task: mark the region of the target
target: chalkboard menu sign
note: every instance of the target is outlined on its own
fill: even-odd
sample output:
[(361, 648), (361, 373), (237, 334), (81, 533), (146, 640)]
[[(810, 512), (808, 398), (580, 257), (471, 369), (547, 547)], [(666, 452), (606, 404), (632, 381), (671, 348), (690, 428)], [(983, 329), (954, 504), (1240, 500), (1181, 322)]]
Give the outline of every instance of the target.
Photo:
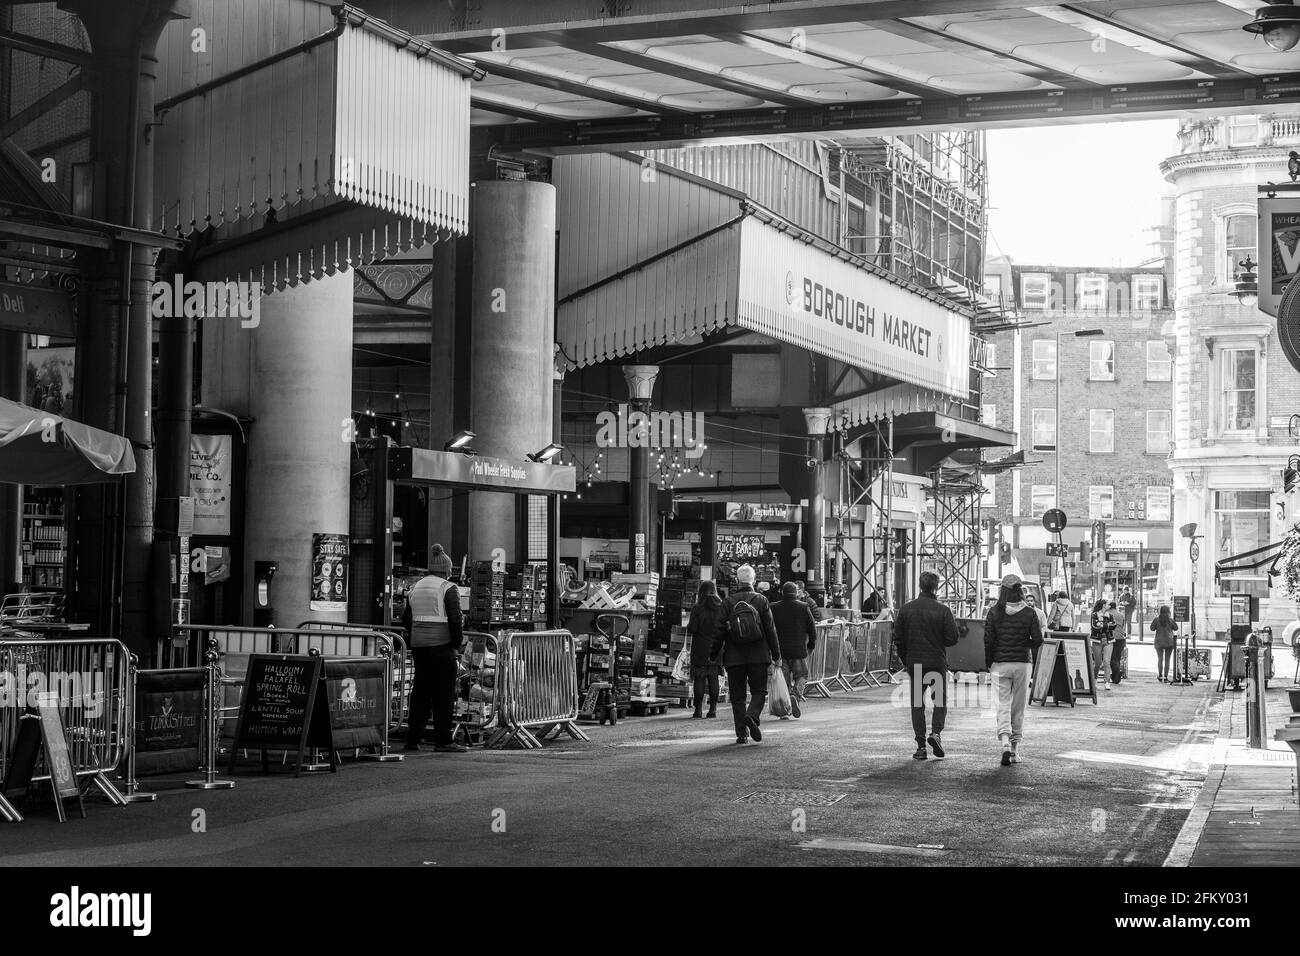
[(743, 560), (764, 558), (766, 554), (764, 535), (738, 534), (729, 534), (721, 533), (716, 536), (716, 552), (718, 560)]
[(327, 749), (332, 773), (338, 769), (329, 723), (330, 713), (324, 697), (319, 691), (322, 672), (322, 658), (315, 656), (270, 655), (249, 656), (234, 745), (232, 749), (229, 772), (234, 773), (238, 752), (242, 749), (261, 750), (263, 771), (268, 770), (268, 751), (277, 750), (298, 753), (295, 776), (301, 772), (309, 746)]
[(1173, 620), (1177, 623), (1188, 623), (1190, 620), (1190, 596), (1186, 595), (1174, 595), (1172, 598), (1172, 612)]
[(388, 710), (385, 697), (387, 690), (387, 672), (384, 660), (358, 660), (332, 659), (324, 662), (323, 691), (327, 700), (333, 745), (336, 750), (382, 745), (384, 725), (388, 719)]
[(39, 752), (44, 748), (44, 762), (49, 775), (59, 822), (67, 822), (62, 800), (70, 798), (77, 799), (81, 817), (85, 817), (84, 805), (81, 800), (81, 793), (68, 750), (67, 740), (55, 695), (41, 694), (38, 698), (37, 708), (23, 715), (10, 759), (8, 771), (0, 788), (0, 797), (14, 789), (20, 789), (29, 794)]

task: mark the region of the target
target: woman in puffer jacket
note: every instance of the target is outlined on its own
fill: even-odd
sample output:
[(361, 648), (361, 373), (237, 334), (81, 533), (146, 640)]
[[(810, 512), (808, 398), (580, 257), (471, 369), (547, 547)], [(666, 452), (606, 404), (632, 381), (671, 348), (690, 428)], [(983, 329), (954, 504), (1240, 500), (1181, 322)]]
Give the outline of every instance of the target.
[(1022, 581), (1017, 575), (1009, 574), (1002, 579), (998, 600), (989, 611), (985, 623), (986, 662), (992, 672), (996, 694), (997, 734), (1002, 747), (1001, 766), (1020, 762), (1018, 746), (1022, 738), (1023, 717), (1027, 702), (1033, 649), (1043, 644), (1043, 633), (1039, 618), (1034, 609), (1024, 602)]

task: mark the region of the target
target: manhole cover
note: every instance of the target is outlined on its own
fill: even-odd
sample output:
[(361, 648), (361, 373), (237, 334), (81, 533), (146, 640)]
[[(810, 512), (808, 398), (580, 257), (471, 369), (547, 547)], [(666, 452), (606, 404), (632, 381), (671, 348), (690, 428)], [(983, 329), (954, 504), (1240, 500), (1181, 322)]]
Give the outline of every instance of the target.
[(848, 794), (819, 791), (797, 790), (775, 790), (765, 789), (753, 791), (738, 798), (732, 802), (777, 806), (818, 807), (829, 807), (843, 799)]

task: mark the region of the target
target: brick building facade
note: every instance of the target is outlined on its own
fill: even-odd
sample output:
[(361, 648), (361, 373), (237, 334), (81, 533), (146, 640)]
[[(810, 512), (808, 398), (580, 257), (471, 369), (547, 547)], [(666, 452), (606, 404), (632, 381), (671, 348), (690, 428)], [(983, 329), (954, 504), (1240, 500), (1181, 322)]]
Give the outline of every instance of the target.
[[(1165, 260), (1141, 267), (1077, 267), (1022, 265), (997, 257), (986, 262), (986, 292), (1018, 314), (1020, 328), (990, 334), (993, 354), (984, 387), (984, 422), (1013, 430), (1028, 463), (1012, 471), (985, 478), (988, 533), (1006, 543), (1023, 573), (1035, 578), (1046, 561), (1051, 565), (1050, 583), (1055, 589), (1065, 586), (1060, 561), (1049, 561), (1045, 551), (1049, 538), (1040, 520), (1045, 509), (1059, 506), (1070, 520), (1062, 539), (1071, 548), (1070, 583), (1077, 601), (1131, 586), (1144, 607), (1157, 601), (1162, 558), (1167, 569), (1174, 542), (1171, 477), (1167, 461), (1172, 445), (1172, 365), (1165, 338), (1173, 317)], [(1094, 552), (1103, 521), (1108, 539), (1106, 553)], [(1079, 560), (1082, 543), (1088, 542), (1087, 561)], [(1001, 570), (995, 557), (990, 574)]]

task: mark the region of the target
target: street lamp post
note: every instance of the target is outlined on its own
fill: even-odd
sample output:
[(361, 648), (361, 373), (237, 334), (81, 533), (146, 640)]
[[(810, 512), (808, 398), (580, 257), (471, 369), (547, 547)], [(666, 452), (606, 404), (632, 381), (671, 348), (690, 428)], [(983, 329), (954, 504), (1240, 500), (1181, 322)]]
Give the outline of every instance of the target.
[[(1105, 333), (1100, 329), (1084, 329), (1071, 332), (1056, 331), (1056, 369), (1055, 406), (1054, 410), (1056, 430), (1055, 439), (1056, 444), (1055, 451), (1056, 463), (1055, 467), (1054, 506), (1062, 509), (1061, 478), (1061, 461), (1063, 453), (1062, 433), (1060, 415), (1060, 405), (1062, 370), (1061, 340), (1068, 335), (1078, 338), (1099, 336)], [(1062, 561), (1064, 573), (1065, 557)], [(1070, 599), (1073, 600), (1073, 594), (1069, 594)]]

